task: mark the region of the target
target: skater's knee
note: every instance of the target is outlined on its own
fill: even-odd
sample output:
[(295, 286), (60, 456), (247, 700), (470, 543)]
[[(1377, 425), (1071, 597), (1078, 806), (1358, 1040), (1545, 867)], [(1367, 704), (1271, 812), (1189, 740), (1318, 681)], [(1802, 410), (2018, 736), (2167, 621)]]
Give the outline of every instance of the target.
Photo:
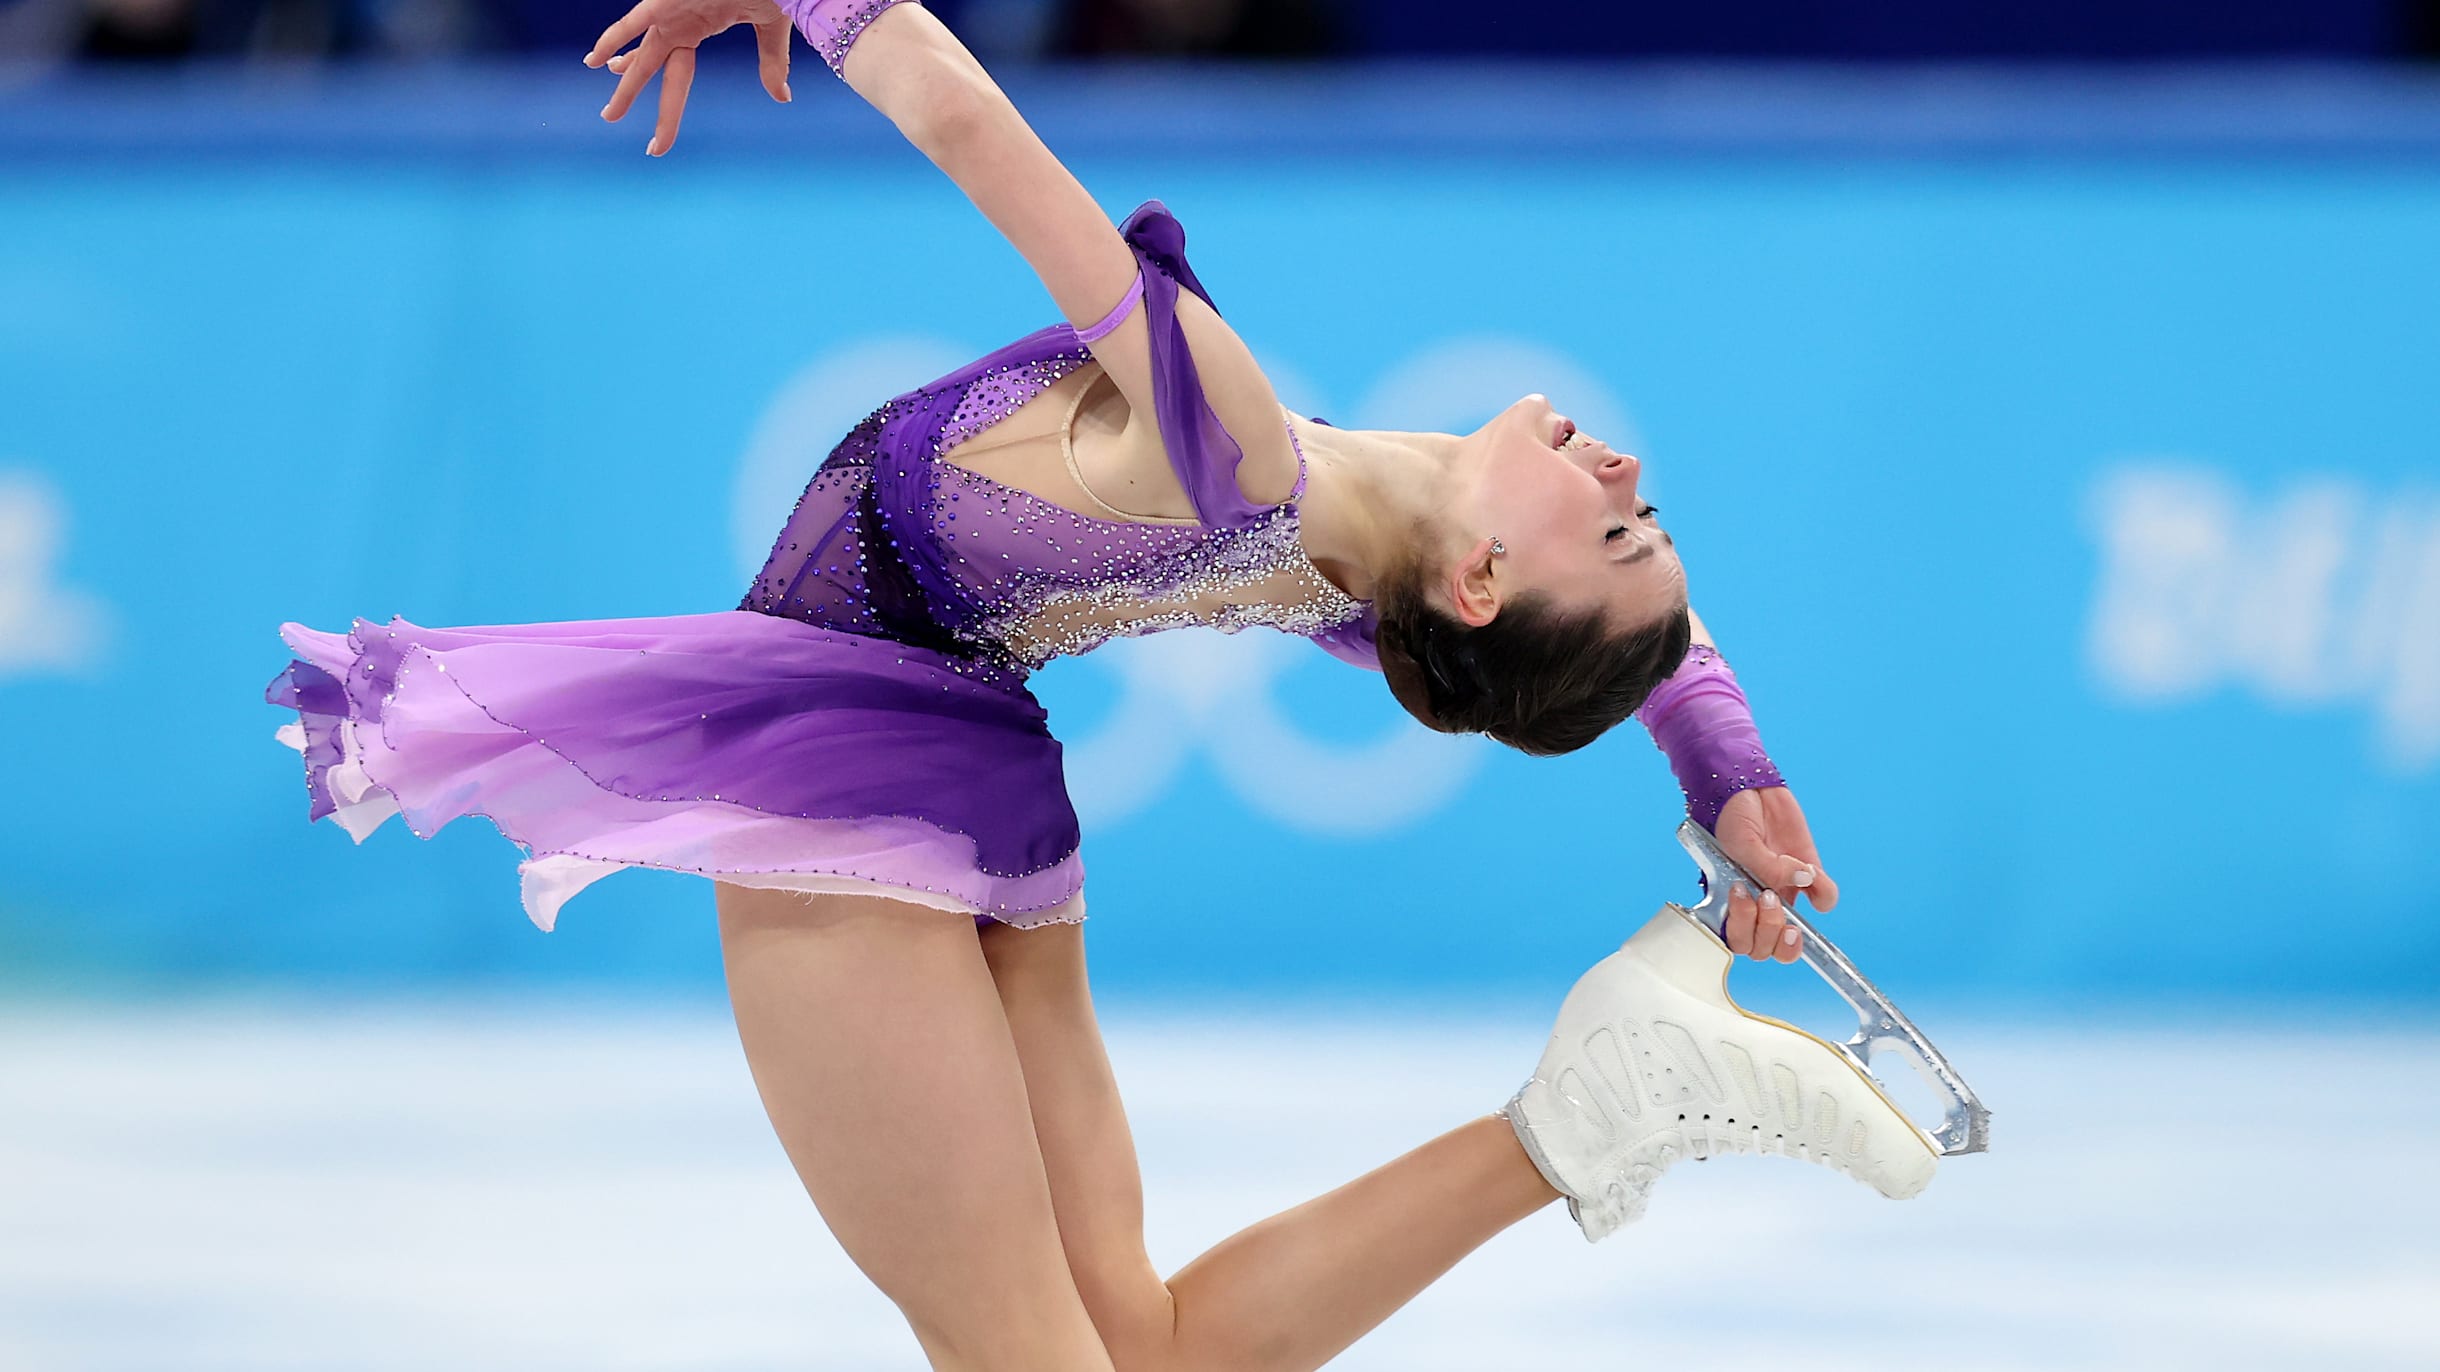
[(1167, 1287), (1147, 1265), (1140, 1278), (1094, 1280), (1078, 1272), (1076, 1285), (1116, 1372), (1181, 1372), (1176, 1360), (1174, 1307)]

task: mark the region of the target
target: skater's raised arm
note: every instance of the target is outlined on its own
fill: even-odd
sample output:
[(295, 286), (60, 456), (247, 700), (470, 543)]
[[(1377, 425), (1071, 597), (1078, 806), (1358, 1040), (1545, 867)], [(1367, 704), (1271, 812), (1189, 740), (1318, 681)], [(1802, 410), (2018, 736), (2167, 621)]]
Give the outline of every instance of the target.
[[(1129, 296), (1137, 274), (1136, 257), (1102, 208), (1034, 132), (991, 76), (951, 32), (917, 3), (897, 3), (873, 13), (876, 0), (856, 0), (850, 5), (795, 6), (813, 14), (807, 32), (844, 16), (845, 36), (829, 41), (843, 79), (952, 179), (1034, 270), (1065, 317), (1081, 329), (1100, 321)], [(1247, 498), (1268, 503), (1284, 497), (1294, 484), (1296, 464), (1274, 392), (1241, 339), (1193, 292), (1179, 292), (1176, 311), (1211, 411), (1244, 451), (1237, 478)], [(603, 116), (617, 120), (640, 93), (650, 65), (667, 60), (657, 151), (667, 151), (692, 73), (691, 45), (733, 24), (752, 23), (763, 37), (768, 87), (771, 23), (782, 11), (768, 0), (646, 0), (606, 32), (586, 61), (605, 61), (623, 80)], [(1153, 414), (1153, 382), (1144, 311), (1137, 308), (1091, 348), (1137, 413)], [(634, 52), (611, 58), (607, 54), (640, 37)], [(787, 91), (783, 42), (779, 92)], [(676, 55), (682, 42), (687, 59), (682, 70)]]
[[(844, 79), (952, 179), (1030, 265), (1066, 318), (1081, 328), (1094, 324), (1127, 299), (1138, 272), (1136, 257), (1096, 201), (1041, 140), (992, 77), (952, 33), (919, 4), (899, 3), (878, 14), (856, 39), (840, 68)], [(1176, 309), (1210, 409), (1245, 451), (1238, 478), (1248, 498), (1266, 501), (1284, 497), (1295, 482), (1295, 461), (1272, 388), (1237, 334), (1193, 292), (1179, 292)], [(1152, 414), (1154, 400), (1145, 311), (1136, 308), (1092, 350), (1138, 414)]]
[(1028, 125), (996, 82), (953, 34), (919, 4), (897, 4), (876, 17), (848, 54), (841, 72), (847, 84), (893, 122), (907, 139), (948, 175), (1032, 267), (1064, 315), (1079, 326), (1092, 324), (1125, 295), (1136, 274), (1137, 261), (1106, 214)]

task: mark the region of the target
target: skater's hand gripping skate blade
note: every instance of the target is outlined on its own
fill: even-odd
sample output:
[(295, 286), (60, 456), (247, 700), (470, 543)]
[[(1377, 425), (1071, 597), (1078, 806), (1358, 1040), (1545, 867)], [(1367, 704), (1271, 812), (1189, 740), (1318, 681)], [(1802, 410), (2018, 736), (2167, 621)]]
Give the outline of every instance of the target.
[(1676, 904), (1668, 904), (1620, 949), (1585, 973), (1565, 999), (1541, 1063), (1506, 1108), (1514, 1130), (1545, 1179), (1563, 1194), (1588, 1240), (1597, 1241), (1641, 1214), (1656, 1179), (1682, 1157), (1703, 1159), (1724, 1153), (1776, 1154), (1822, 1164), (1847, 1173), (1893, 1199), (1912, 1197), (1930, 1182), (1940, 1156), (1937, 1145), (1840, 1049), (1792, 1026), (1743, 1011), (1726, 993), (1732, 956), (1721, 938)]
[[(1801, 961), (1847, 1002), (1859, 1018), (1856, 1032), (1836, 1049), (1867, 1076), (1885, 1055), (1903, 1059), (1942, 1102), (1943, 1117), (1927, 1134), (1943, 1156), (1988, 1151), (1990, 1113), (1948, 1060), (1891, 1000), (1863, 976), (1852, 961), (1789, 904), (1768, 912), (1800, 936)], [(1752, 874), (1724, 852), (1711, 833), (1689, 818), (1680, 824), (1676, 836), (1702, 870), (1706, 897), (1688, 913), (1708, 930), (1734, 942), (1741, 928), (1739, 910), (1752, 908), (1739, 902), (1765, 891)], [(1757, 914), (1753, 926), (1768, 927), (1771, 921)]]

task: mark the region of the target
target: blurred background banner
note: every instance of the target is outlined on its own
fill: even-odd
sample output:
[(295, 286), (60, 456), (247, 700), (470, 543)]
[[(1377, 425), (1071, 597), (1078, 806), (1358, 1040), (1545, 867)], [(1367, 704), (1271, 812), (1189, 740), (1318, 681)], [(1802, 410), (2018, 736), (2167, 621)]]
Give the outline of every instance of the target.
[[(1610, 1365), (2420, 1371), (2440, 1367), (2440, 1190), (2432, 1187), (2440, 1056), (2440, 154), (2440, 0), (1604, 3), (1487, 7), (1444, 0), (930, 0), (1114, 216), (1157, 196), (1186, 224), (1196, 270), (1297, 411), (1348, 425), (1465, 430), (1532, 390), (1646, 465), (1643, 479), (1844, 896), (1822, 923), (1941, 1044), (1995, 1112), (1994, 1143), (1906, 1207), (1785, 1162), (1674, 1168), (1646, 1221), (1591, 1254), (1556, 1206), (1501, 1235), (1332, 1365), (1359, 1372)], [(0, 1369), (519, 1371), (921, 1366), (903, 1317), (820, 1223), (764, 1118), (726, 1007), (709, 889), (696, 878), (631, 872), (584, 892), (545, 936), (522, 918), (514, 847), (476, 820), (419, 843), (393, 823), (360, 848), (316, 824), (263, 687), (286, 664), (280, 622), (453, 625), (692, 613), (733, 607), (799, 488), (871, 408), (1055, 317), (1038, 283), (968, 203), (798, 45), (792, 105), (763, 97), (742, 34), (711, 42), (673, 155), (645, 158), (651, 111), (601, 124), (612, 81), (577, 61), (626, 0), (0, 0)], [(1259, 629), (1126, 640), (1038, 675), (1084, 822), (1093, 987), (1145, 1174), (1147, 1253), (1163, 1271), (1505, 1099), (1534, 1061), (1565, 988), (1665, 901), (1696, 898), (1675, 783), (1639, 725), (1556, 761), (1421, 731), (1371, 675)], [(1813, 977), (1742, 965), (1739, 1001), (1830, 1030)], [(1797, 1278), (1747, 1301), (1758, 1256)]]
[[(2317, 58), (2390, 59), (2430, 55), (2440, 44), (2440, 9), (2430, 0), (2326, 0), (2310, 6), (2274, 0), (2057, 0), (2038, 6), (1993, 7), (1915, 0), (1823, 4), (1815, 0), (1744, 0), (1730, 5), (1662, 5), (1643, 0), (1559, 0), (1508, 10), (1451, 0), (939, 0), (931, 5), (986, 61), (1112, 55), (1381, 58), (1517, 53), (1539, 57), (1791, 57), (1832, 60)], [(623, 7), (578, 0), (8, 0), (0, 5), (0, 51), (31, 61), (162, 63), (198, 58), (424, 58), (513, 51), (580, 52)]]
[[(1114, 214), (1158, 196), (1187, 224), (1197, 268), (1296, 408), (1346, 425), (1464, 430), (1533, 389), (1648, 465), (1645, 481), (1846, 897), (1828, 925), (1892, 989), (1997, 1002), (2440, 998), (2440, 899), (2421, 875), (2440, 833), (2440, 94), (2415, 73), (2322, 66), (1871, 70), (1511, 63), (1486, 65), (1014, 67), (1008, 85)], [(204, 8), (148, 49), (131, 37), (144, 6), (63, 9), (0, 5), (20, 59), (0, 111), (0, 975), (39, 988), (717, 983), (706, 888), (642, 873), (594, 888), (548, 938), (520, 918), (512, 847), (475, 822), (418, 845), (393, 824), (361, 850), (305, 818), (300, 769), (260, 691), (285, 662), (279, 622), (495, 623), (727, 609), (830, 443), (878, 402), (1053, 318), (1037, 282), (962, 199), (798, 49), (795, 106), (764, 102), (744, 66), (709, 63), (675, 154), (644, 159), (647, 124), (600, 125), (609, 80), (575, 65), (603, 13), (462, 6), (464, 63), (304, 66), (261, 59), (272, 14), (324, 14), (317, 52), (395, 52), (402, 6), (265, 8), (232, 40)], [(1694, 897), (1674, 784), (1639, 728), (1556, 762), (1423, 734), (1371, 676), (1265, 631), (1128, 642), (1040, 675), (1086, 821), (1098, 985), (1117, 991), (1382, 992), (1555, 987), (1664, 899)], [(2397, 55), (2421, 40), (2410, 8), (2341, 4), (2280, 13), (2289, 52)], [(1392, 54), (1443, 50), (1438, 29), (1362, 6), (1332, 10), (1334, 42)], [(1593, 17), (1585, 51), (1705, 52), (1683, 14), (1614, 44)], [(999, 5), (966, 16), (1003, 46), (1070, 52)], [(1916, 27), (1932, 54), (1978, 54), (1985, 27)], [(2191, 29), (2188, 55), (2244, 53), (2252, 28)]]

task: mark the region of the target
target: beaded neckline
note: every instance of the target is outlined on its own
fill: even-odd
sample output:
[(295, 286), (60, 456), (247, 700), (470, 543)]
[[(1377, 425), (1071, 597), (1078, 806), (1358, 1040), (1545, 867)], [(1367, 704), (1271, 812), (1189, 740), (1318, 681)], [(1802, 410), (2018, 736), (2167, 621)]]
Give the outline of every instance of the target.
[(972, 675), (1015, 682), (1053, 658), (1086, 651), (1110, 639), (1193, 625), (1233, 632), (1258, 625), (1314, 638), (1362, 623), (1371, 608), (1323, 575), (1303, 545), (1300, 505), (1310, 471), (1300, 437), (1281, 411), (1299, 470), (1290, 496), (1266, 507), (1237, 497), (1245, 512), (1226, 523), (1100, 518), (947, 459), (946, 453), (1001, 421), (1044, 387), (1092, 360), (1087, 350), (1047, 330), (960, 374), (885, 403), (839, 443), (809, 484), (742, 607), (834, 629), (927, 647), (968, 664)]
[[(1191, 532), (1214, 532), (1195, 518), (1142, 516), (1115, 508), (1092, 491), (1075, 460), (1071, 441), (1073, 422), (1085, 398), (1106, 372), (1102, 372), (1078, 390), (1057, 430), (1063, 460), (1081, 492), (1097, 506), (1120, 518), (1109, 518), (1070, 509), (1036, 493), (996, 480), (967, 465), (942, 461), (959, 472), (962, 479), (974, 480), (1006, 496), (1036, 502), (1086, 522), (1116, 528), (1171, 528)], [(1293, 542), (1300, 574), (1335, 597), (1340, 623), (1350, 622), (1371, 610), (1372, 602), (1355, 597), (1322, 572), (1305, 547), (1301, 535), (1301, 501), (1308, 484), (1308, 462), (1293, 424), (1282, 421), (1297, 462), (1298, 475), (1289, 495), (1272, 508), (1294, 532)]]

